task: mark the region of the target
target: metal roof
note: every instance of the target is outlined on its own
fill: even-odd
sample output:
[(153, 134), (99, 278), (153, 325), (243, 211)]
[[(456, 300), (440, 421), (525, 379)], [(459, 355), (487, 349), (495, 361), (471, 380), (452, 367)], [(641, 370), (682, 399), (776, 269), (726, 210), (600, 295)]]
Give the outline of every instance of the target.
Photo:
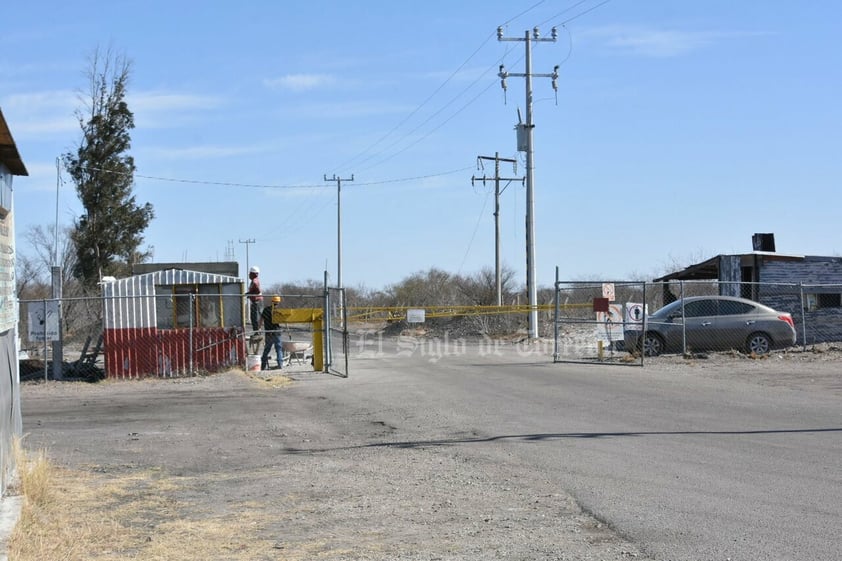
[(4, 164), (10, 171), (13, 175), (24, 176), (29, 175), (19, 154), (15, 143), (1, 110), (0, 111), (0, 163)]
[(103, 296), (109, 297), (116, 296), (154, 295), (154, 286), (159, 285), (206, 284), (243, 284), (243, 280), (237, 277), (180, 269), (168, 269), (119, 279), (103, 283)]
[(156, 286), (198, 285), (218, 284), (228, 287), (227, 296), (236, 297), (239, 302), (245, 288), (243, 280), (237, 277), (178, 269), (169, 269), (102, 282), (102, 290), (104, 301), (104, 325), (106, 329), (127, 328), (153, 328), (157, 325)]
[(704, 280), (719, 279), (719, 274), (720, 262), (722, 257), (737, 257), (744, 258), (761, 257), (766, 260), (789, 261), (795, 261), (802, 260), (806, 257), (802, 255), (788, 255), (765, 251), (755, 251), (750, 253), (729, 255), (721, 254), (699, 263), (691, 265), (681, 271), (673, 272), (653, 280), (653, 282), (660, 282), (674, 280)]

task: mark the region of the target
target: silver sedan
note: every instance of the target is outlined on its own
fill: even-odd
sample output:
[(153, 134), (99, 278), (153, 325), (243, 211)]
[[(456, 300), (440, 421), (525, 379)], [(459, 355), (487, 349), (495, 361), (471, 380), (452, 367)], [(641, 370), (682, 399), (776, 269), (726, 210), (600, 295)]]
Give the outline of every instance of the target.
[(646, 318), (645, 333), (639, 330), (627, 330), (624, 334), (626, 349), (635, 352), (642, 352), (647, 356), (654, 356), (668, 352), (687, 352), (707, 350), (741, 350), (751, 354), (767, 354), (771, 349), (792, 346), (796, 341), (796, 332), (791, 314), (778, 311), (754, 301), (735, 297), (717, 296), (679, 298)]

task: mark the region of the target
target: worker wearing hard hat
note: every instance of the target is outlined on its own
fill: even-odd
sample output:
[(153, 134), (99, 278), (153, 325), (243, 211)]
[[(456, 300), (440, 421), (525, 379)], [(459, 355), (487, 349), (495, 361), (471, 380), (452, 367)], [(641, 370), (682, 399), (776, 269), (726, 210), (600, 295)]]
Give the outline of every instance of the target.
[(263, 321), (265, 332), (265, 344), (261, 359), (261, 370), (267, 370), (272, 349), (274, 348), (276, 355), (278, 368), (282, 368), (283, 364), (283, 352), (281, 340), (281, 327), (279, 323), (275, 323), (273, 316), (273, 309), (280, 306), (281, 300), (281, 296), (276, 295), (272, 297), (272, 304), (264, 308), (261, 314)]
[(249, 277), (250, 281), (247, 292), (250, 303), (250, 320), (254, 333), (260, 330), (260, 317), (262, 306), (262, 299), (259, 275), (260, 271), (258, 266), (252, 266), (249, 270)]

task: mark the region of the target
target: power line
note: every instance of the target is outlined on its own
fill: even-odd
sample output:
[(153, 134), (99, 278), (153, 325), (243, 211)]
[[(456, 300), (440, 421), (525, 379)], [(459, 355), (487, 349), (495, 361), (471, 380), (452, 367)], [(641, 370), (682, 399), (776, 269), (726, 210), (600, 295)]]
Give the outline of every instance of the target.
[[(385, 134), (369, 146), (336, 167), (336, 170), (353, 163), (359, 166), (385, 152), (403, 141), (412, 134), (438, 115), (473, 87), (478, 82), (479, 78), (470, 84), (448, 102), (419, 125), (379, 152), (360, 159), (364, 155), (370, 152), (395, 133), (399, 128), (405, 124), (432, 100), (482, 49), (495, 36), (493, 31), (479, 45), (429, 96)], [(533, 10), (545, 2), (546, 0), (539, 1), (499, 25), (505, 26)], [(406, 148), (365, 169), (369, 169), (386, 161), (416, 144), (417, 142), (411, 144)], [(421, 140), (425, 139), (436, 130), (439, 130), (440, 126), (421, 138)], [(484, 76), (494, 65), (487, 70), (480, 77)], [(450, 116), (442, 125), (454, 117)], [(476, 100), (477, 96), (472, 101)]]
[(592, 0), (579, 0), (579, 1), (558, 13), (543, 21), (537, 24), (538, 27), (542, 27), (549, 22), (556, 19), (562, 15), (566, 13), (571, 11), (581, 5)]
[[(450, 100), (420, 123), (394, 142), (379, 152), (370, 155), (359, 162), (360, 165), (385, 153), (390, 149), (395, 147), (401, 143), (447, 109), (472, 88), (485, 76), (496, 67), (496, 63), (487, 68), (482, 74), (461, 91), (451, 98)], [(382, 164), (412, 147), (424, 140), (441, 127), (470, 105), (481, 95), (491, 87), (491, 84), (485, 88), (476, 96), (470, 100), (460, 109), (440, 124), (410, 144), (386, 157), (363, 169), (367, 170)]]
[[(397, 124), (384, 135), (361, 152), (336, 167), (339, 168), (348, 165), (377, 146), (413, 117), (417, 113), (455, 77), (493, 37), (491, 33), (470, 56), (441, 84), (419, 105)], [(375, 154), (359, 161), (358, 165), (363, 163), (376, 156)], [(413, 132), (409, 131), (401, 140)]]
[(463, 172), (473, 168), (470, 166), (439, 173), (405, 178), (366, 182), (360, 182), (355, 185), (360, 186), (370, 186), (388, 184), (393, 183), (414, 181), (418, 180), (444, 176)]
[[(488, 42), (492, 34), (484, 40), (476, 50), (418, 107), (383, 137), (356, 157), (363, 154), (381, 142), (411, 118), (439, 92)], [(444, 111), (448, 107), (478, 83), (480, 79), (507, 56), (508, 50), (499, 60), (437, 111), (388, 147), (394, 147)], [(479, 98), (481, 94), (488, 90), (490, 86), (483, 90), (455, 113), (423, 136), (400, 150), (364, 169), (371, 169), (404, 152), (427, 138)], [(612, 0), (603, 0), (603, 1), (565, 20), (558, 25), (562, 26), (589, 13), (606, 4)], [(541, 0), (504, 22), (501, 27), (505, 26), (541, 5), (546, 0)], [(539, 26), (577, 8), (591, 0), (580, 0), (574, 4), (541, 23)], [(572, 53), (572, 37), (566, 28), (569, 38), (569, 47), (568, 54), (562, 62), (562, 64), (568, 60)], [(358, 162), (361, 164), (379, 155), (374, 154)], [(519, 57), (515, 64), (524, 58)], [(379, 154), (385, 153), (387, 149), (382, 150)]]
[[(228, 187), (257, 188), (264, 189), (315, 189), (324, 190), (325, 186), (321, 184), (300, 184), (296, 185), (272, 184), (255, 184), (201, 180), (132, 174), (136, 178), (167, 182), (201, 185), (210, 185)], [(457, 169), (417, 176), (356, 183), (357, 186), (369, 186), (393, 183), (407, 182), (460, 173), (472, 167), (465, 167)], [(101, 168), (89, 167), (85, 169), (122, 175), (130, 175), (126, 173)]]
[[(501, 24), (501, 26), (505, 26), (529, 12), (533, 10), (545, 2), (547, 0), (540, 0), (538, 2), (514, 16), (509, 19)], [(493, 35), (496, 33), (492, 33), (492, 37)], [(583, 0), (581, 1), (587, 1)]]
[(457, 274), (461, 274), (461, 272), (469, 255), (471, 249), (484, 214), (491, 194), (490, 190), (486, 195), (483, 206), (477, 219), (477, 222), (474, 229), (470, 240), (462, 261), (459, 267)]
[(430, 136), (462, 112), (495, 84), (494, 82), (490, 82), (488, 86), (487, 86), (460, 108), (446, 119), (422, 136), (403, 148), (382, 159), (371, 166), (363, 169), (367, 170), (381, 164), (405, 152)]
[(603, 0), (603, 1), (579, 13), (578, 14), (563, 21), (557, 24), (563, 26), (593, 11), (610, 2), (612, 0)]

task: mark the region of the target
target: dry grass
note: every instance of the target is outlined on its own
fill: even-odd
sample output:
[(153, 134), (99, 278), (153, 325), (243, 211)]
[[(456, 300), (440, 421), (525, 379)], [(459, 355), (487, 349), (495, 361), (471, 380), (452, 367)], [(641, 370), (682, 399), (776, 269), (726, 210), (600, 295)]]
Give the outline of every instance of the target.
[(244, 372), (245, 376), (259, 383), (260, 385), (272, 388), (279, 388), (284, 387), (292, 383), (291, 379), (281, 374), (277, 375), (273, 375), (264, 373), (258, 375), (252, 372)]
[[(166, 477), (154, 469), (141, 473), (119, 474), (71, 470), (52, 465), (44, 451), (29, 454), (18, 445), (17, 454), (20, 491), (23, 497), (21, 516), (8, 542), (9, 559), (20, 561), (162, 560), (206, 561), (214, 559), (263, 560), (280, 558), (272, 542), (264, 537), (271, 520), (256, 504), (226, 504), (223, 512), (202, 512), (181, 498), (183, 489), (194, 481), (188, 478)], [(284, 558), (295, 552), (287, 551)]]

